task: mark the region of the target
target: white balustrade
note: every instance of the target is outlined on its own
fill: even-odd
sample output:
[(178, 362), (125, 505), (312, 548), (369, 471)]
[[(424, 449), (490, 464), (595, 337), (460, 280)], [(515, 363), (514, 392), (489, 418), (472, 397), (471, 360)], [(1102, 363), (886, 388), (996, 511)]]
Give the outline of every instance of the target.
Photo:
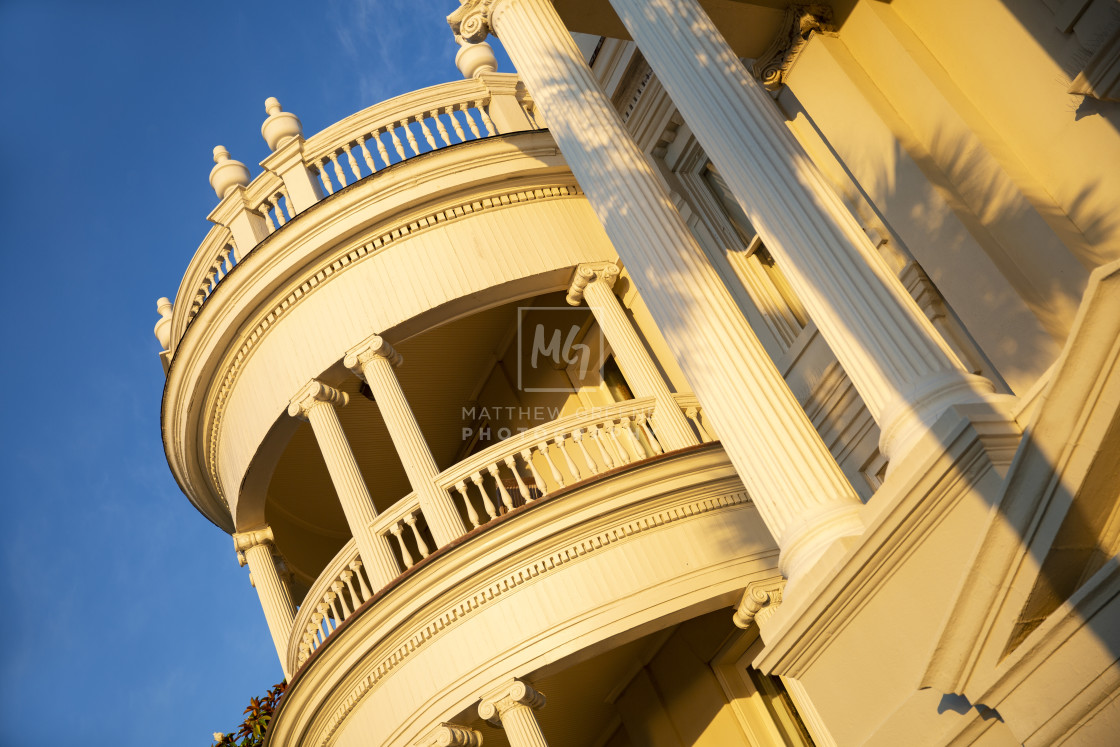
[[(379, 103), (332, 125), (303, 143), (304, 166), (318, 175), (327, 196), (367, 176), (408, 158), (464, 142), (511, 132), (539, 129), (532, 102), (514, 75), (492, 73), (478, 79), (451, 82), (416, 91)], [(194, 255), (177, 293), (172, 322), (171, 353), (208, 296), (226, 274), (253, 246), (243, 246), (234, 251), (230, 230), (215, 225)], [(281, 176), (266, 170), (244, 188), (248, 206), (264, 220), (269, 236), (285, 225), (297, 215)], [(503, 115), (491, 110), (492, 100), (501, 100)], [(521, 121), (507, 113), (512, 109), (525, 115)]]
[(300, 605), (294, 620), (288, 653), (290, 671), (295, 672), (336, 628), (373, 596), (355, 543), (352, 539), (339, 552), (319, 576)]
[[(580, 412), (521, 432), (469, 457), (439, 475), (435, 483), (455, 496), (467, 521), (468, 532), (512, 510), (596, 476), (665, 453), (651, 420), (656, 400), (650, 397)], [(296, 614), (289, 646), (289, 665), (294, 673), (343, 621), (372, 596), (354, 540), (349, 541), (321, 573)], [(393, 550), (398, 574), (406, 572), (437, 549), (416, 493), (411, 493), (377, 516), (371, 525), (372, 532), (382, 537)], [(704, 443), (717, 439), (694, 396), (674, 395), (677, 403)]]

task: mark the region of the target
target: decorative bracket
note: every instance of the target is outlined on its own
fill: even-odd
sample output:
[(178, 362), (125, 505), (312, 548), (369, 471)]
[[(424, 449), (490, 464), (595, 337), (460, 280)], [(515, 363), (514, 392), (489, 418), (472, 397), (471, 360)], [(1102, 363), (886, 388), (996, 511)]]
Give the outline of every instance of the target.
[(783, 592), (787, 582), (784, 578), (778, 577), (750, 583), (746, 588), (733, 618), (734, 624), (741, 629), (748, 629), (752, 623), (763, 624), (777, 609), (781, 605)]
[(751, 68), (752, 75), (761, 82), (765, 89), (772, 92), (779, 90), (784, 84), (785, 78), (794, 62), (813, 32), (825, 32), (834, 31), (831, 25), (832, 11), (828, 6), (816, 4), (810, 5), (792, 5), (787, 8), (778, 33), (766, 51), (756, 59)]

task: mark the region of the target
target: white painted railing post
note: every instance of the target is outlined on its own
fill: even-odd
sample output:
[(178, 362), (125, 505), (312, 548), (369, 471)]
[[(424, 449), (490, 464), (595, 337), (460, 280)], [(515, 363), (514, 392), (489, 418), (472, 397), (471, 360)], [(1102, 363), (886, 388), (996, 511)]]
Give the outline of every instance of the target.
[(393, 369), (404, 361), (391, 344), (377, 335), (373, 335), (347, 352), (344, 358), (344, 365), (363, 378), (369, 386), (412, 486), (418, 497), (422, 511), (438, 547), (442, 547), (466, 533), (463, 523), (449, 495), (436, 484), (438, 468)]
[(231, 159), (228, 151), (222, 146), (215, 146), (214, 151), (215, 165), (210, 174), (210, 182), (221, 201), (208, 217), (209, 222), (228, 228), (233, 236), (235, 263), (269, 234), (263, 217), (256, 212), (245, 196), (245, 187), (250, 183), (248, 170), (241, 162)]
[(347, 405), (348, 395), (313, 379), (291, 400), (288, 410), (290, 416), (305, 419), (310, 422), (358, 549), (359, 555), (376, 593), (399, 574), (399, 569), (385, 538), (373, 531), (372, 525), (377, 516), (377, 512), (334, 408)]
[(471, 41), (482, 41), (492, 25), (548, 121), (550, 131), (639, 289), (655, 321), (702, 404), (715, 423), (724, 446), (760, 514), (781, 547), (780, 566), (791, 579), (804, 573), (838, 540), (862, 533), (858, 498), (671, 201), (661, 181), (600, 88), (550, 0), (468, 0), (448, 18), (454, 32)]
[(485, 73), (475, 76), (490, 89), (491, 98), (487, 109), (498, 133), (502, 134), (536, 129), (526, 113), (524, 103), (527, 98), (520, 80), (509, 76), (490, 73)]
[(287, 661), (288, 642), (291, 635), (295, 612), (295, 608), (287, 585), (279, 575), (273, 555), (274, 538), (270, 526), (254, 531), (237, 533), (232, 536), (240, 565), (249, 565), (251, 582), (256, 589), (274, 645), (281, 663), (285, 679), (289, 679), (291, 674), (288, 670)]
[(992, 382), (966, 371), (954, 353), (885, 262), (854, 217), (789, 130), (764, 90), (748, 73), (697, 0), (609, 0), (646, 59), (771, 252), (880, 427), (880, 451), (894, 461), (905, 455), (950, 405), (985, 402), (1006, 408), (1007, 398), (995, 396)]
[(621, 271), (613, 264), (581, 264), (577, 269), (566, 298), (570, 305), (577, 306), (585, 299), (613, 352), (623, 375), (637, 398), (653, 397), (656, 402), (654, 412), (655, 432), (664, 450), (670, 451), (697, 444), (698, 440), (668, 387), (612, 290)]
[(263, 168), (280, 176), (286, 188), (286, 193), (291, 202), (292, 212), (297, 214), (310, 207), (323, 198), (321, 186), (306, 166), (303, 155), (304, 141), (301, 122), (294, 114), (282, 111), (279, 102), (274, 98), (268, 98), (264, 104), (269, 115), (262, 125), (262, 135), (273, 152), (260, 163)]

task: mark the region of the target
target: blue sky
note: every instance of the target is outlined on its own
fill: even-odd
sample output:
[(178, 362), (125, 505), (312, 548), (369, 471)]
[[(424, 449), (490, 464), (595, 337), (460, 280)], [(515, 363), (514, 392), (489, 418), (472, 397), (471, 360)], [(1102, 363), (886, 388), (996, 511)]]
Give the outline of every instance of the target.
[(0, 590), (6, 633), (0, 657), (0, 745), (207, 745), (213, 731), (235, 729), (245, 703), (282, 677), (247, 570), (238, 567), (230, 539), (191, 508), (168, 472), (160, 441), (159, 408), (163, 379), (154, 334), (156, 298), (173, 295), (190, 258), (207, 231), (205, 217), (218, 201), (207, 183), (213, 145), (223, 144), (256, 175), (267, 148), (259, 132), (268, 95), (301, 117), (306, 136), (381, 99), (455, 78), (453, 41), (444, 19), (457, 0), (187, 3), (1, 0), (0, 13), (0, 151), (5, 167), (0, 187), (6, 284), (1, 299), (4, 404), (2, 522), (0, 526)]

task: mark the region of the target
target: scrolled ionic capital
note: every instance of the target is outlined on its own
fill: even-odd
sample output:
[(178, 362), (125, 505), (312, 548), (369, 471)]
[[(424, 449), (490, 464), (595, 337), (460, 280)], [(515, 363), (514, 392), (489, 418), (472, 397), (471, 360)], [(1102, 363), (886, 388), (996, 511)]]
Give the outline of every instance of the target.
[(307, 419), (307, 413), (313, 408), (322, 404), (327, 404), (339, 407), (345, 406), (349, 400), (348, 395), (317, 380), (313, 379), (298, 392), (291, 400), (288, 407), (288, 414), (292, 417)]
[(526, 706), (532, 709), (538, 709), (545, 705), (546, 699), (544, 695), (522, 680), (512, 679), (493, 691), (482, 697), (478, 709), (480, 717), (493, 724), (500, 724), (502, 716), (511, 709), (520, 706)]
[(471, 728), (449, 723), (440, 723), (435, 728), (413, 743), (413, 747), (480, 747), (483, 742), (481, 733)]
[(384, 358), (394, 367), (399, 367), (403, 362), (403, 357), (389, 342), (379, 335), (374, 334), (346, 352), (343, 360), (344, 366), (363, 378), (362, 366), (374, 358)]
[(753, 622), (763, 623), (781, 604), (786, 581), (782, 577), (749, 583), (733, 617), (734, 624), (741, 629), (748, 629)]
[(245, 552), (253, 547), (260, 545), (274, 545), (275, 540), (270, 526), (264, 528), (247, 532), (237, 533), (233, 534), (232, 537), (240, 566), (244, 567), (247, 562), (244, 555)]
[(582, 303), (587, 286), (592, 282), (599, 282), (612, 289), (621, 272), (617, 265), (610, 263), (593, 263), (578, 266), (568, 290), (566, 300), (569, 305), (576, 306)]
[(496, 0), (461, 0), (461, 6), (448, 16), (447, 20), (454, 34), (465, 42), (470, 43), (481, 43), (491, 32), (491, 12)]

